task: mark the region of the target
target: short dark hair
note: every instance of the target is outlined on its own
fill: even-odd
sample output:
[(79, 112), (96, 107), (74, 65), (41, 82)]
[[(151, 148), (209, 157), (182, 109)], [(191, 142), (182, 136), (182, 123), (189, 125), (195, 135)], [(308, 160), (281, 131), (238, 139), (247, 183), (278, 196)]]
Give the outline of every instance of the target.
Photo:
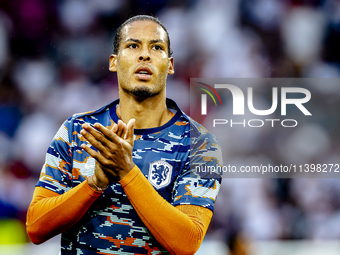
[(165, 27), (158, 18), (152, 16), (146, 15), (138, 15), (132, 17), (127, 20), (119, 27), (118, 28), (115, 35), (113, 45), (113, 53), (117, 55), (118, 53), (119, 48), (121, 40), (121, 32), (124, 27), (129, 24), (136, 21), (147, 20), (152, 21), (156, 23), (162, 27), (166, 33), (168, 46), (168, 57), (171, 57), (173, 52), (172, 51), (170, 45), (170, 38), (167, 30)]

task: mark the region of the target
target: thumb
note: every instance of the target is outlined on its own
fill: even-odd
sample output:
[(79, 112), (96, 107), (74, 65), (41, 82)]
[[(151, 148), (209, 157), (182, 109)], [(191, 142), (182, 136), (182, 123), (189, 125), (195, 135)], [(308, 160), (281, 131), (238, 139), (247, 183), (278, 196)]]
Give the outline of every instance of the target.
[(134, 134), (135, 119), (131, 118), (127, 124), (126, 138), (125, 138), (128, 143), (130, 143), (131, 146), (133, 146), (134, 140), (133, 136)]

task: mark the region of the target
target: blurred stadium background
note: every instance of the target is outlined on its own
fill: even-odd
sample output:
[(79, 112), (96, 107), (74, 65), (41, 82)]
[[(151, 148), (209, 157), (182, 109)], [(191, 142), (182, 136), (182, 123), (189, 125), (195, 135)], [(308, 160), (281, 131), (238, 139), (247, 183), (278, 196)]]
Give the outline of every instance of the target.
[[(131, 0), (124, 1), (116, 0), (5, 0), (0, 3), (0, 254), (22, 255), (58, 254), (60, 237), (56, 237), (41, 246), (35, 246), (30, 243), (25, 231), (26, 212), (43, 163), (46, 149), (62, 122), (74, 113), (96, 109), (118, 97), (116, 75), (108, 71), (108, 58), (112, 51), (112, 43), (116, 27), (133, 14), (154, 14), (168, 27), (175, 61), (175, 74), (169, 78), (167, 96), (174, 99), (185, 112), (189, 113), (189, 86), (191, 77), (247, 78), (274, 77), (340, 77), (340, 1), (334, 0)], [(294, 254), (299, 255), (340, 254), (340, 183), (338, 179), (225, 179), (217, 201), (215, 215), (198, 255), (245, 255)], [(307, 137), (318, 137), (309, 156), (319, 151), (329, 152), (339, 161), (340, 144), (327, 148), (327, 141), (340, 138), (320, 129), (307, 131)], [(318, 87), (320, 92), (335, 102), (340, 102), (340, 86)], [(333, 119), (338, 120), (340, 116), (334, 108)]]

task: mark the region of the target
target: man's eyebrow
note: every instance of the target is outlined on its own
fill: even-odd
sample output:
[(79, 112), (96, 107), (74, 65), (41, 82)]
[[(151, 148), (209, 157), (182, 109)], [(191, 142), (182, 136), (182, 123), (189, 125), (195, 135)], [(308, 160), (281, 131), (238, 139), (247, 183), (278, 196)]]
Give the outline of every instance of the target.
[[(125, 42), (129, 42), (130, 41), (138, 43), (141, 43), (142, 41), (138, 39), (131, 38), (127, 38), (129, 39), (125, 40)], [(154, 39), (149, 41), (152, 43), (165, 43), (164, 40), (160, 39)]]
[(125, 40), (125, 42), (132, 41), (132, 42), (141, 43), (141, 40), (132, 38), (127, 38), (129, 39)]
[(157, 43), (161, 42), (162, 43), (166, 43), (161, 39), (153, 39), (155, 40), (150, 40), (151, 43)]

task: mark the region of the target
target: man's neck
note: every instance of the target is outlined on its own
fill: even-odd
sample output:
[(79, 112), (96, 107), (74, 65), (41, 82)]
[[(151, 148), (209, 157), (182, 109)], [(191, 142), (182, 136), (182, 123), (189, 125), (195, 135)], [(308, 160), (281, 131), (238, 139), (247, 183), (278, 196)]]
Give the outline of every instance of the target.
[(166, 107), (166, 101), (165, 92), (139, 101), (136, 97), (120, 91), (119, 96), (120, 102), (116, 109), (117, 116), (126, 124), (131, 118), (135, 118), (135, 129), (144, 129), (158, 127), (163, 125), (167, 123), (171, 119), (173, 115), (171, 111)]

